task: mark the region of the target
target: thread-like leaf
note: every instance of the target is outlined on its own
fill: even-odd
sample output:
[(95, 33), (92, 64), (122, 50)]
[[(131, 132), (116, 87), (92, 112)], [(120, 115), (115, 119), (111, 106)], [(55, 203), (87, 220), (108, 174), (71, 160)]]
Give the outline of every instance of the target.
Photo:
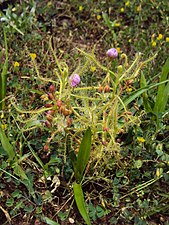
[(75, 182), (73, 185), (74, 197), (79, 211), (81, 215), (85, 221), (87, 225), (91, 225), (90, 219), (85, 206), (85, 203), (83, 191), (81, 186), (82, 185)]
[(82, 179), (84, 171), (89, 160), (91, 147), (91, 139), (92, 133), (91, 135), (91, 130), (92, 129), (88, 128), (85, 133), (81, 142), (77, 158), (76, 166), (76, 170), (78, 174), (79, 175), (75, 174), (75, 177), (78, 179), (79, 183)]
[(6, 135), (2, 128), (1, 122), (0, 124), (0, 140), (3, 148), (7, 154), (9, 159), (11, 160), (15, 157), (15, 153), (12, 146), (9, 141), (9, 140)]

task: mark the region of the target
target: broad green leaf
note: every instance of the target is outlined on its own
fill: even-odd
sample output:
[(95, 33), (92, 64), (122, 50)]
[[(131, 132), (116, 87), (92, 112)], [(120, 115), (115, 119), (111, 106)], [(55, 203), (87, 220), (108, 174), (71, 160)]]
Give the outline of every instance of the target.
[[(155, 115), (156, 114), (163, 112), (164, 112), (168, 99), (169, 95), (169, 83), (167, 84), (163, 83), (165, 84), (159, 86), (158, 89), (156, 100), (153, 111), (154, 111)], [(162, 82), (167, 81), (169, 72), (169, 57), (166, 62), (162, 68), (162, 70), (160, 78), (160, 82)]]
[[(153, 88), (166, 83), (169, 82), (169, 80), (165, 80), (165, 81), (160, 82), (156, 84), (149, 85), (145, 87), (141, 88), (136, 91), (135, 91), (129, 95), (129, 96), (125, 98), (123, 102), (126, 107), (128, 104), (129, 104), (138, 97), (145, 92), (151, 89), (152, 88)], [(121, 109), (125, 108), (123, 107), (125, 106), (121, 106)]]
[(7, 154), (9, 159), (9, 160), (13, 160), (14, 156), (15, 158), (15, 153), (12, 146), (9, 141), (5, 133), (2, 128), (1, 123), (0, 124), (0, 140), (3, 148)]
[(87, 164), (90, 156), (91, 144), (91, 139), (92, 133), (91, 135), (91, 130), (92, 129), (88, 128), (85, 133), (81, 142), (77, 158), (76, 166), (76, 170), (78, 174), (75, 174), (75, 175), (79, 182), (82, 180), (83, 174)]
[(81, 215), (85, 221), (87, 225), (91, 225), (90, 219), (85, 206), (85, 203), (83, 191), (80, 183), (79, 185), (78, 183), (74, 182), (73, 186), (74, 196), (78, 209)]

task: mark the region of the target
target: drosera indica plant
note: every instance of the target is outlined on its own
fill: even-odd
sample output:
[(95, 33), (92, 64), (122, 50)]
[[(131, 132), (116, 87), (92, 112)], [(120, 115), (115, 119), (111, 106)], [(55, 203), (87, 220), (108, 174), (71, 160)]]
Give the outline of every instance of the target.
[[(39, 127), (43, 128), (42, 123), (51, 132), (51, 136), (44, 146), (45, 151), (50, 151), (50, 142), (54, 139), (55, 135), (60, 134), (64, 136), (69, 133), (75, 145), (80, 141), (82, 132), (89, 127), (91, 128), (93, 145), (91, 153), (91, 162), (96, 162), (94, 167), (97, 168), (107, 164), (108, 160), (114, 156), (119, 166), (124, 166), (120, 159), (120, 142), (117, 138), (117, 134), (127, 132), (129, 126), (134, 124), (139, 125), (140, 121), (139, 116), (138, 116), (128, 109), (128, 105), (143, 93), (149, 89), (159, 85), (160, 83), (147, 86), (134, 91), (129, 94), (128, 89), (134, 87), (133, 83), (139, 79), (140, 72), (145, 65), (156, 57), (156, 54), (145, 61), (141, 61), (141, 53), (137, 53), (134, 60), (131, 64), (128, 61), (127, 55), (121, 54), (119, 57), (116, 49), (112, 48), (105, 53), (105, 55), (108, 59), (108, 65), (102, 65), (96, 58), (93, 52), (91, 53), (87, 53), (79, 49), (78, 50), (86, 60), (84, 64), (80, 66), (70, 75), (68, 65), (64, 62), (59, 61), (54, 51), (50, 41), (49, 46), (55, 60), (57, 68), (53, 71), (56, 76), (56, 79), (41, 76), (35, 57), (31, 57), (33, 65), (38, 79), (43, 83), (50, 84), (47, 92), (42, 95), (41, 98), (44, 102), (44, 107), (34, 110), (22, 110), (16, 103), (16, 99), (13, 97), (11, 103), (16, 110), (22, 114), (29, 114), (33, 115), (28, 121), (32, 120), (33, 128)], [(85, 71), (87, 71), (90, 65), (91, 61), (99, 70), (104, 72), (105, 76), (100, 78), (98, 81), (98, 85), (90, 86), (82, 82)], [(115, 61), (117, 65), (119, 61), (121, 63), (112, 69), (110, 63)], [(34, 123), (36, 119), (38, 122)]]

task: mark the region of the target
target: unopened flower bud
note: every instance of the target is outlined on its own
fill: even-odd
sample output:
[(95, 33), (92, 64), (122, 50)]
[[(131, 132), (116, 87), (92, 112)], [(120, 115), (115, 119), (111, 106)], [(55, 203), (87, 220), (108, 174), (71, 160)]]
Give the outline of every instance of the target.
[(121, 65), (120, 64), (117, 68), (119, 74), (121, 74), (123, 71), (123, 66)]
[(118, 139), (117, 137), (116, 142), (121, 143), (121, 139), (119, 137)]
[(114, 48), (112, 48), (108, 50), (106, 54), (108, 57), (113, 59), (118, 57), (118, 51)]
[(77, 86), (80, 82), (80, 76), (78, 74), (74, 74), (69, 77), (70, 85), (72, 87), (73, 87)]
[(55, 87), (53, 84), (51, 86), (50, 84), (49, 91), (49, 92), (54, 93), (56, 88)]
[(105, 147), (106, 145), (106, 141), (102, 141), (102, 143)]

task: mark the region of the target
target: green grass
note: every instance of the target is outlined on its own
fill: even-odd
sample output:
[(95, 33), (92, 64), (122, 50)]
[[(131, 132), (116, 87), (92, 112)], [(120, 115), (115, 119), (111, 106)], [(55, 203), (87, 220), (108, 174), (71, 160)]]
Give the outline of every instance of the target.
[[(169, 224), (168, 203), (169, 161), (168, 105), (169, 79), (168, 75), (169, 61), (168, 57), (169, 41), (169, 36), (167, 12), (168, 1), (97, 1), (72, 1), (48, 1), (47, 5), (44, 1), (30, 1), (17, 3), (0, 12), (1, 21), (0, 28), (5, 31), (0, 34), (0, 111), (1, 117), (0, 128), (0, 212), (2, 225), (8, 221), (14, 224), (27, 222), (33, 224), (39, 221), (48, 224), (68, 224), (72, 222), (78, 224)], [(69, 77), (74, 74), (79, 74), (81, 80), (78, 86), (71, 88)], [(118, 57), (112, 60), (106, 57), (106, 51), (111, 48), (118, 48)]]

